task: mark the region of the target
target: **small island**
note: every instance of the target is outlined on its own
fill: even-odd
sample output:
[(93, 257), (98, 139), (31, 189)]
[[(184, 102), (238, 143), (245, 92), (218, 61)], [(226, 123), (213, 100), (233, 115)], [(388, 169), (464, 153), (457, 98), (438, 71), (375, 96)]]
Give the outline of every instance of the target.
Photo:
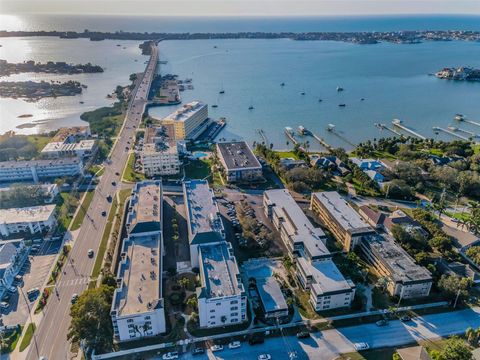
[(439, 71), (435, 75), (436, 77), (442, 79), (462, 81), (480, 81), (480, 69), (476, 69), (468, 67), (460, 67), (458, 68), (445, 68)]
[(105, 71), (101, 66), (89, 63), (85, 64), (68, 64), (65, 62), (55, 62), (49, 61), (46, 63), (42, 63), (31, 60), (21, 63), (10, 63), (5, 60), (0, 60), (0, 76), (9, 76), (13, 74), (34, 72), (37, 73), (66, 74), (98, 73)]
[(46, 97), (74, 96), (82, 93), (82, 89), (86, 86), (76, 81), (69, 81), (61, 83), (57, 82), (49, 82), (43, 81), (39, 82), (29, 81), (9, 82), (3, 81), (0, 84), (0, 97), (17, 98), (21, 98), (27, 101), (34, 102)]

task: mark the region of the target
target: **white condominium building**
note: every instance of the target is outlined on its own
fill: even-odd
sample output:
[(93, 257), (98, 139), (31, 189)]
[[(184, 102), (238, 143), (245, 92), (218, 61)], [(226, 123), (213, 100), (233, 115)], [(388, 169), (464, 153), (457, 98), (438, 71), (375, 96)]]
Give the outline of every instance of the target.
[(55, 205), (46, 205), (44, 206), (36, 206), (25, 208), (20, 208), (0, 209), (0, 234), (6, 238), (12, 234), (23, 233), (28, 233), (32, 234), (39, 233), (50, 230), (56, 225), (55, 210)]
[(64, 177), (83, 175), (83, 163), (81, 159), (77, 158), (62, 158), (64, 159), (48, 160), (14, 161), (0, 162), (0, 182), (7, 182), (30, 181), (37, 183), (41, 180)]
[(155, 181), (144, 181), (136, 184), (132, 192), (126, 224), (128, 237), (124, 239), (121, 250), (121, 257), (117, 277), (117, 287), (114, 293), (111, 311), (111, 315), (115, 338), (119, 341), (128, 341), (157, 335), (165, 332), (166, 328), (162, 287), (163, 257), (162, 191), (161, 182)]
[(174, 126), (175, 140), (195, 140), (207, 128), (210, 123), (208, 116), (208, 105), (199, 101), (193, 101), (181, 107), (177, 110), (160, 121), (160, 125)]
[(233, 141), (231, 142), (225, 142), (217, 143), (217, 154), (221, 164), (222, 164), (223, 175), (227, 182), (248, 182), (262, 180), (262, 167), (250, 148), (245, 141)]
[(45, 158), (77, 157), (83, 158), (91, 156), (94, 152), (96, 147), (96, 140), (82, 140), (76, 143), (60, 142), (50, 142), (43, 148), (41, 152), (41, 156)]
[(199, 246), (199, 250), (198, 254), (200, 266), (201, 287), (197, 287), (197, 292), (200, 327), (209, 328), (237, 324), (246, 321), (247, 317), (247, 303), (245, 290), (240, 278), (239, 270), (232, 249), (231, 244), (224, 241), (216, 244), (208, 244)]
[(381, 236), (377, 234), (363, 238), (360, 246), (360, 250), (369, 263), (373, 265), (378, 273), (388, 279), (387, 290), (391, 296), (397, 296), (403, 299), (415, 298), (428, 296), (430, 292), (432, 284), (432, 277), (429, 271), (425, 268), (415, 263), (414, 259), (409, 256), (407, 252), (395, 243), (394, 239), (387, 235)]
[(214, 194), (206, 180), (191, 180), (183, 183), (184, 202), (185, 202), (187, 217), (188, 236), (190, 247), (190, 251), (191, 267), (199, 267), (198, 256), (198, 249), (199, 245), (211, 243), (217, 243), (225, 240), (225, 232), (217, 202)]
[(333, 261), (332, 256), (325, 244), (326, 236), (322, 229), (314, 227), (287, 190), (283, 189), (265, 191), (263, 200), (264, 208), (266, 214), (280, 233), (281, 237), (289, 251), (289, 255), (296, 260), (297, 276), (303, 288), (310, 291), (310, 303), (316, 311), (328, 310), (336, 308), (349, 307), (355, 295), (355, 285), (351, 280), (345, 279)]
[(148, 128), (146, 131), (145, 141), (140, 154), (141, 161), (143, 165), (144, 172), (147, 177), (171, 175), (179, 174), (181, 164), (179, 154), (179, 149), (175, 140), (168, 140), (159, 134), (163, 130), (160, 128)]

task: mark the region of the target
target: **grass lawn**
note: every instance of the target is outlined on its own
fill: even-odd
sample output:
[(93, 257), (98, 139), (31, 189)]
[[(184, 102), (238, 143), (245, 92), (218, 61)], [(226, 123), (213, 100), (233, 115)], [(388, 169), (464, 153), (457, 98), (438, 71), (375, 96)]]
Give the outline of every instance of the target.
[(110, 235), (114, 220), (118, 205), (117, 196), (114, 196), (110, 210), (108, 214), (108, 218), (106, 226), (96, 255), (94, 267), (92, 271), (91, 278), (96, 279), (100, 272), (103, 260), (107, 246), (108, 240)]
[(385, 349), (379, 349), (364, 351), (360, 353), (359, 352), (355, 352), (344, 354), (337, 358), (337, 360), (348, 360), (346, 359), (355, 360), (391, 360), (395, 352), (395, 348), (387, 348)]
[[(59, 216), (58, 217), (58, 222), (63, 229), (68, 229), (73, 217), (73, 213), (78, 205), (79, 203), (78, 199), (77, 199), (68, 192), (60, 192), (60, 199), (57, 207)], [(80, 193), (80, 197), (84, 194)]]
[(131, 153), (128, 158), (127, 164), (124, 170), (122, 178), (124, 181), (131, 182), (135, 182), (145, 180), (145, 178), (144, 174), (139, 173), (134, 170), (135, 160), (135, 154)]
[(295, 293), (297, 299), (297, 303), (298, 309), (301, 315), (309, 319), (317, 319), (321, 318), (313, 309), (310, 303), (309, 302), (309, 297), (310, 297), (309, 293), (300, 289), (298, 289)]
[(211, 173), (210, 169), (211, 165), (210, 161), (206, 160), (190, 160), (188, 164), (186, 165), (184, 169), (185, 173), (185, 177), (188, 179), (203, 179), (210, 176), (212, 174)]
[(28, 137), (28, 141), (33, 144), (36, 148), (39, 153), (52, 138), (50, 136), (46, 135), (29, 135)]
[(291, 151), (275, 151), (279, 156), (281, 158), (292, 158), (296, 160), (298, 160), (298, 156), (296, 155)]
[(19, 351), (21, 352), (25, 350), (29, 345), (32, 339), (36, 326), (34, 323), (30, 323), (27, 327), (25, 331), (25, 333), (20, 345)]
[(95, 192), (91, 190), (87, 192), (79, 210), (73, 221), (71, 228), (72, 231), (77, 229), (80, 228), (81, 224), (82, 224), (87, 211), (93, 199)]
[(478, 153), (480, 153), (480, 144), (476, 145), (472, 145), (472, 149), (473, 149), (475, 154)]

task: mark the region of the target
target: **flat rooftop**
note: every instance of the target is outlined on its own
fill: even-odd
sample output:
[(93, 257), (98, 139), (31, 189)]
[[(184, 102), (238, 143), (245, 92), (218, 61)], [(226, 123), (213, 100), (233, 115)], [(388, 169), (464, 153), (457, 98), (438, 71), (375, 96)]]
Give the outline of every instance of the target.
[(312, 194), (312, 197), (316, 198), (336, 220), (344, 230), (352, 233), (372, 230), (370, 226), (363, 221), (358, 213), (353, 208), (349, 206), (345, 199), (336, 191), (330, 191), (326, 192), (317, 192)]
[(258, 292), (263, 305), (266, 312), (273, 312), (283, 310), (288, 310), (288, 306), (285, 300), (284, 296), (278, 283), (273, 277), (262, 278), (256, 279), (256, 283)]
[(0, 169), (5, 168), (19, 168), (40, 167), (46, 167), (68, 165), (73, 165), (78, 164), (83, 162), (79, 158), (75, 157), (69, 157), (65, 158), (58, 159), (32, 160), (8, 161), (0, 162)]
[(200, 101), (193, 101), (189, 103), (184, 105), (166, 117), (165, 119), (168, 119), (183, 122), (187, 120), (192, 117), (192, 116), (203, 108), (207, 106), (207, 105)]
[(127, 218), (127, 228), (130, 233), (140, 233), (161, 230), (162, 212), (162, 190), (160, 181), (144, 181), (135, 184), (130, 202), (129, 211)]
[(430, 280), (432, 279), (430, 272), (425, 268), (417, 264), (408, 254), (408, 253), (395, 243), (394, 239), (389, 236), (376, 234), (363, 238), (363, 246), (366, 246), (384, 265), (384, 266), (390, 270), (392, 278), (396, 281), (407, 282), (413, 281)]
[(122, 253), (126, 254), (126, 263), (120, 263), (117, 279), (121, 279), (123, 283), (121, 288), (117, 288), (114, 297), (112, 309), (118, 311), (118, 316), (130, 315), (149, 311), (158, 306), (162, 296), (162, 273), (161, 234), (138, 236), (131, 239), (125, 239), (123, 244)]
[(243, 284), (239, 280), (239, 270), (230, 244), (226, 242), (202, 245), (199, 248), (199, 253), (201, 270), (203, 274), (202, 279), (202, 285), (201, 294), (207, 298), (226, 297), (228, 296), (239, 295), (244, 292)]
[(219, 154), (223, 160), (228, 170), (251, 168), (260, 168), (261, 170), (261, 165), (246, 142), (244, 141), (236, 141), (232, 142), (221, 142), (216, 144), (219, 150)]
[(288, 190), (284, 189), (277, 189), (264, 191), (264, 195), (274, 207), (272, 210), (279, 217), (284, 219), (282, 226), (295, 243), (302, 243), (312, 257), (320, 257), (330, 255), (330, 253), (323, 241), (326, 235), (321, 228), (314, 227), (303, 211), (294, 200)]
[(336, 292), (344, 292), (354, 287), (353, 282), (346, 280), (332, 260), (310, 262), (303, 257), (298, 257), (297, 261), (306, 274), (312, 276), (313, 280), (311, 286), (318, 295)]
[(6, 224), (47, 221), (53, 214), (55, 210), (56, 205), (45, 205), (41, 206), (36, 206), (20, 208), (0, 209), (0, 223)]
[(209, 186), (208, 181), (204, 180), (193, 180), (184, 182), (184, 190), (185, 202), (187, 209), (190, 243), (196, 234), (216, 232), (223, 232), (224, 229), (217, 204), (213, 192)]

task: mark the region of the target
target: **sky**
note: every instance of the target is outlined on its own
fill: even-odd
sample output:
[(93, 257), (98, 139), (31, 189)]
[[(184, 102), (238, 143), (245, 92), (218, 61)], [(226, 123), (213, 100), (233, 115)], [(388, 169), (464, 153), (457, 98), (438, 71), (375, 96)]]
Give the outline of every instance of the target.
[(480, 15), (480, 0), (0, 0), (0, 14), (90, 14), (113, 15), (144, 15), (175, 16), (306, 16), (339, 15), (370, 15), (393, 14), (463, 14)]

